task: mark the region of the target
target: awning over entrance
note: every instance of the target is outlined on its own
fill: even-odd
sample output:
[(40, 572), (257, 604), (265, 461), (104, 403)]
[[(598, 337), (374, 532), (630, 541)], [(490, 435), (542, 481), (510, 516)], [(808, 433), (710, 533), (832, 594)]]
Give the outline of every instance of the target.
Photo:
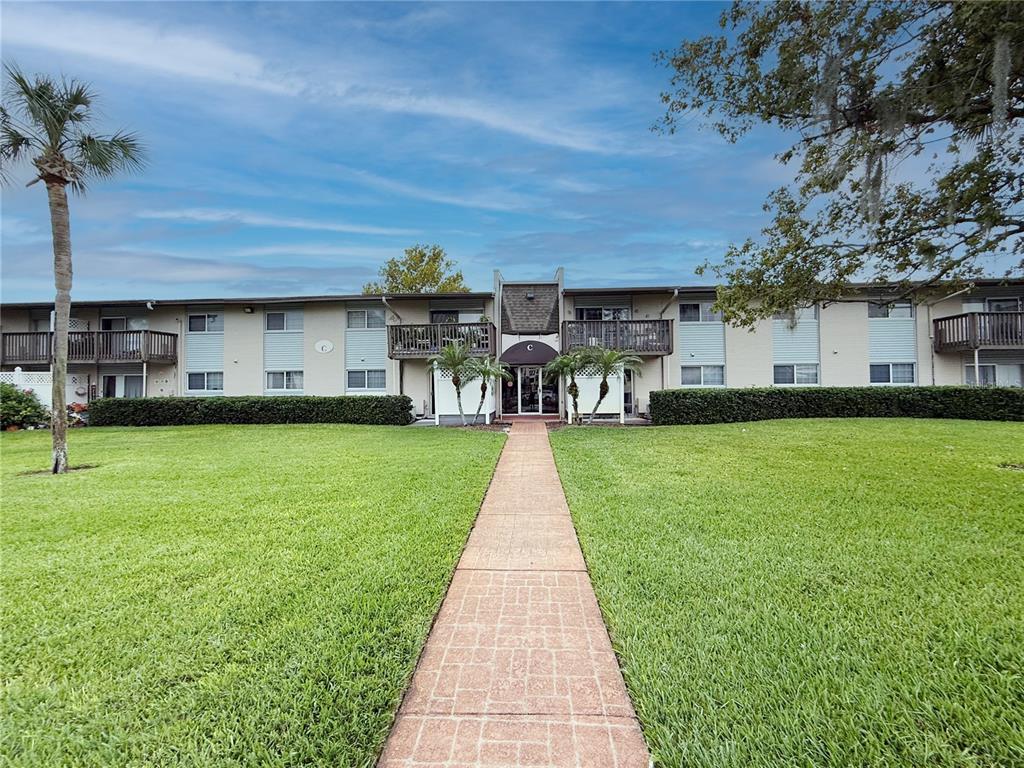
[(513, 345), (500, 355), (500, 361), (513, 365), (543, 365), (549, 362), (557, 356), (556, 350), (547, 344), (539, 341), (522, 341)]

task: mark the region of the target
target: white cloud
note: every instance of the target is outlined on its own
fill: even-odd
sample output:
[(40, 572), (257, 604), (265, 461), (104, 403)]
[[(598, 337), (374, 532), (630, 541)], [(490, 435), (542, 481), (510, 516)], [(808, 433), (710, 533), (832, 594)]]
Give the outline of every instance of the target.
[(374, 174), (368, 171), (340, 166), (335, 166), (342, 175), (375, 189), (407, 197), (461, 207), (504, 212), (522, 210), (540, 205), (542, 201), (522, 194), (498, 189), (484, 189), (461, 195), (447, 193), (432, 187), (423, 187)]
[[(201, 30), (128, 20), (114, 16), (50, 8), (44, 5), (7, 3), (4, 8), (4, 43), (75, 54), (103, 60), (131, 69), (141, 69), (202, 81), (230, 84), (266, 92), (386, 112), (435, 117), (466, 122), (542, 144), (586, 152), (608, 154), (636, 151), (608, 134), (566, 127), (568, 116), (564, 110), (543, 105), (483, 100), (454, 95), (431, 93), (429, 84), (398, 88), (382, 79), (372, 82), (376, 68), (373, 62), (364, 62), (359, 73), (347, 66), (344, 78), (315, 64), (304, 72), (294, 59), (279, 64), (231, 46)], [(361, 84), (351, 85), (356, 78)]]
[(622, 149), (608, 138), (582, 131), (556, 127), (535, 116), (528, 116), (530, 106), (519, 104), (503, 104), (491, 105), (476, 100), (449, 96), (420, 95), (404, 89), (366, 88), (345, 90), (341, 97), (346, 103), (392, 112), (438, 117), (474, 123), (495, 130), (519, 136), (541, 144), (588, 152), (612, 154)]
[(326, 244), (286, 244), (242, 248), (232, 251), (232, 255), (245, 258), (254, 257), (320, 257), (334, 259), (384, 260), (402, 253), (403, 247), (379, 247)]
[(298, 85), (270, 72), (265, 61), (252, 54), (236, 50), (195, 30), (143, 24), (108, 15), (89, 14), (32, 4), (9, 3), (4, 6), (4, 37), (7, 44), (54, 50), (105, 60), (121, 65), (158, 71), (166, 74), (247, 87), (280, 94), (296, 93)]
[(135, 215), (139, 218), (148, 219), (190, 221), (206, 223), (228, 223), (256, 227), (338, 232), (369, 235), (415, 235), (417, 230), (370, 226), (337, 222), (325, 222), (308, 219), (275, 216), (230, 209), (186, 208), (174, 210), (142, 210)]

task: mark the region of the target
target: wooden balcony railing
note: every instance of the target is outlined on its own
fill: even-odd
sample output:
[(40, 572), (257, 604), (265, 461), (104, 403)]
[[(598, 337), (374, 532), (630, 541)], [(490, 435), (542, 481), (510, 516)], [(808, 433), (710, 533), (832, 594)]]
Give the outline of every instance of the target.
[(638, 355), (667, 355), (672, 353), (672, 332), (670, 320), (572, 320), (563, 322), (562, 335), (562, 352), (592, 347), (600, 347), (632, 352)]
[(980, 349), (1017, 349), (1024, 348), (1024, 312), (970, 312), (933, 320), (933, 344), (936, 352), (957, 351)]
[(496, 348), (496, 336), (494, 324), (488, 323), (457, 323), (455, 324), (427, 324), (393, 325), (388, 327), (388, 349), (389, 357), (396, 359), (425, 358), (436, 354), (447, 344), (457, 341), (468, 344), (471, 356), (495, 356)]
[[(123, 331), (83, 331), (69, 332), (68, 345), (68, 361), (74, 363), (154, 362), (173, 363), (177, 360), (177, 334), (145, 330)], [(53, 332), (4, 332), (0, 345), (0, 362), (7, 364), (48, 364), (52, 362), (53, 348)]]

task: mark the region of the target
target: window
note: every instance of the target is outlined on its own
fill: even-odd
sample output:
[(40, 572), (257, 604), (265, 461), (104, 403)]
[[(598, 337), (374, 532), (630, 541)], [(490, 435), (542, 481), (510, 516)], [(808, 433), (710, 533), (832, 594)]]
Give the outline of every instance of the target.
[(869, 318), (900, 318), (904, 319), (913, 317), (913, 304), (909, 301), (897, 301), (892, 303), (868, 302), (868, 314)]
[(125, 375), (123, 382), (123, 397), (128, 398), (139, 398), (143, 397), (143, 376), (139, 375)]
[(459, 322), (459, 315), (458, 311), (442, 310), (432, 310), (430, 313), (430, 322), (433, 324), (455, 324)]
[(869, 379), (872, 384), (911, 384), (915, 382), (915, 363), (883, 363), (869, 365)]
[(122, 331), (127, 329), (127, 321), (125, 317), (108, 317), (101, 319), (101, 330), (106, 331)]
[(265, 315), (265, 329), (268, 331), (294, 331), (303, 329), (303, 315), (301, 310), (293, 310), (289, 311), (279, 311), (267, 312)]
[(628, 307), (576, 307), (575, 312), (576, 320), (591, 320), (595, 321), (608, 320), (627, 320), (631, 318), (631, 309)]
[(724, 386), (724, 366), (718, 365), (708, 365), (698, 366), (682, 366), (681, 371), (681, 386)]
[(987, 300), (987, 311), (992, 312), (1016, 312), (1021, 310), (1021, 299), (1017, 298), (995, 298)]
[(347, 311), (347, 325), (349, 329), (374, 329), (385, 328), (386, 324), (385, 317), (385, 313), (383, 309), (361, 309)]
[(380, 390), (386, 389), (386, 371), (383, 369), (372, 369), (368, 370), (347, 370), (347, 389), (357, 389)]
[(785, 365), (775, 365), (773, 380), (775, 384), (785, 385), (789, 384), (804, 385), (812, 385), (818, 383), (818, 364), (787, 364)]
[(189, 372), (187, 375), (187, 389), (190, 391), (223, 391), (223, 372)]
[(680, 303), (680, 322), (722, 322), (722, 313), (713, 310), (714, 302), (710, 301), (701, 302)]
[(223, 318), (221, 314), (217, 313), (209, 313), (207, 314), (190, 314), (188, 317), (188, 330), (190, 333), (223, 332)]
[[(996, 385), (996, 366), (993, 364), (983, 364), (978, 366), (980, 377), (980, 384), (984, 386)], [(975, 371), (975, 367), (972, 363), (965, 367), (965, 382), (969, 385), (976, 385)]]
[(267, 371), (267, 390), (303, 390), (303, 371)]

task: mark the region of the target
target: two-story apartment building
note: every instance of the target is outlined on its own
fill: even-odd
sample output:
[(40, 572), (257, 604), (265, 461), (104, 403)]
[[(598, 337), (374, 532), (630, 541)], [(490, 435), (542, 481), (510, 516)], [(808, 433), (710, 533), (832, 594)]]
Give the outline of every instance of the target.
[[(447, 420), (457, 413), (451, 380), (427, 360), (451, 340), (466, 342), (475, 356), (494, 355), (509, 365), (513, 375), (485, 403), (487, 416), (565, 414), (564, 383), (545, 380), (542, 366), (560, 352), (594, 346), (630, 350), (644, 361), (639, 371), (615, 380), (600, 413), (618, 417), (646, 413), (652, 390), (680, 387), (825, 386), (910, 386), (930, 384), (992, 384), (1020, 386), (1024, 383), (1024, 281), (980, 280), (971, 288), (917, 303), (896, 300), (881, 287), (862, 285), (849, 299), (762, 321), (749, 330), (725, 324), (713, 309), (714, 289), (706, 286), (566, 288), (561, 268), (550, 281), (510, 282), (496, 272), (492, 291), (454, 294), (352, 295), (73, 303), (69, 348), (68, 400), (83, 402), (102, 396), (325, 395), (408, 394), (417, 414)], [(5, 375), (48, 372), (51, 359), (51, 304), (7, 303), (0, 314), (0, 367)], [(598, 379), (585, 375), (579, 379), (582, 409), (589, 410), (597, 398)], [(478, 381), (464, 386), (464, 401), (472, 411), (480, 395)]]

